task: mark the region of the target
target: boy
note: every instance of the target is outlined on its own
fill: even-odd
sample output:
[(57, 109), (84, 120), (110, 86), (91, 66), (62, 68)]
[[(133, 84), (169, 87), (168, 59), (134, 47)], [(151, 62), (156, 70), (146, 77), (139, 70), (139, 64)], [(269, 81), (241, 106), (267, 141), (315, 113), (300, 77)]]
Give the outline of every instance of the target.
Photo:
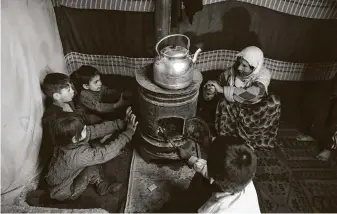
[(57, 119), (53, 125), (54, 138), (56, 143), (50, 163), (48, 168), (48, 172), (46, 176), (46, 181), (49, 187), (50, 197), (61, 201), (66, 200), (74, 200), (87, 188), (88, 184), (95, 184), (99, 195), (105, 195), (109, 193), (117, 191), (121, 186), (121, 184), (110, 184), (102, 180), (99, 173), (99, 168), (96, 164), (102, 164), (114, 158), (127, 143), (130, 142), (135, 132), (138, 122), (136, 122), (136, 116), (132, 114), (126, 116), (127, 123), (126, 130), (119, 134), (114, 140), (96, 147), (91, 147), (88, 142), (90, 138), (88, 130), (81, 117), (74, 115)]
[[(82, 117), (85, 124), (90, 124), (89, 122), (90, 120), (84, 112), (78, 109), (76, 109), (72, 101), (75, 93), (70, 82), (70, 78), (66, 74), (58, 73), (48, 73), (43, 82), (42, 87), (43, 91), (47, 97), (52, 103), (46, 107), (42, 120), (45, 136), (47, 140), (53, 142), (52, 136), (51, 129), (52, 124), (59, 118), (63, 117), (67, 117), (76, 115)], [(126, 124), (123, 120), (118, 119), (118, 120), (102, 122), (103, 123), (88, 126), (88, 134), (91, 140), (99, 138), (123, 129), (124, 129)]]
[[(216, 138), (214, 142), (211, 145), (207, 160), (199, 159), (189, 154), (184, 150), (179, 147), (178, 152), (179, 156), (184, 160), (188, 161), (188, 165), (194, 168), (196, 172), (200, 173), (203, 177), (201, 180), (202, 185), (196, 183), (198, 174), (195, 175), (188, 190), (189, 194), (189, 198), (192, 198), (192, 204), (198, 206), (197, 211), (201, 213), (219, 213), (223, 212), (230, 213), (260, 213), (259, 205), (256, 191), (252, 180), (255, 174), (257, 161), (256, 156), (251, 148), (244, 144), (243, 140), (237, 137), (221, 136)], [(197, 196), (197, 198), (193, 200), (192, 196)]]

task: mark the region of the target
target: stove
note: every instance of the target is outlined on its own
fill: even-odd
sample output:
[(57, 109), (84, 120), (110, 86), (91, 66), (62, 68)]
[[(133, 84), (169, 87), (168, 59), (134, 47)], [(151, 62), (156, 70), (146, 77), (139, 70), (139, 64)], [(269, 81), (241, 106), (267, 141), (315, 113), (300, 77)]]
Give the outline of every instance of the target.
[[(195, 117), (197, 109), (197, 103), (199, 92), (199, 88), (202, 81), (202, 76), (200, 72), (194, 69), (193, 82), (186, 88), (177, 90), (165, 89), (155, 84), (153, 80), (153, 64), (152, 64), (140, 70), (136, 74), (136, 78), (139, 88), (139, 101), (140, 115), (138, 128), (141, 136), (140, 153), (144, 160), (159, 159), (179, 159), (175, 147), (180, 147), (189, 151), (192, 150), (193, 145), (193, 141), (189, 140), (184, 137), (185, 131), (185, 124), (188, 119)], [(172, 143), (168, 143), (162, 135), (157, 132), (161, 129), (166, 130), (166, 134)]]

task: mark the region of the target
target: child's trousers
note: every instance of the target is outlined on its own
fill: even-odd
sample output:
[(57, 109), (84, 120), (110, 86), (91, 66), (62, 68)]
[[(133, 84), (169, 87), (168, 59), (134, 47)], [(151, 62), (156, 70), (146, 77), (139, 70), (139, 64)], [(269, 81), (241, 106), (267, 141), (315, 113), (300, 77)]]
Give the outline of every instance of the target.
[(95, 165), (93, 166), (89, 166), (84, 169), (83, 170), (74, 180), (73, 185), (72, 183), (71, 190), (72, 194), (70, 198), (68, 199), (73, 200), (79, 197), (85, 190), (88, 186), (90, 184), (96, 184), (101, 182), (102, 180), (100, 176), (100, 170), (101, 166), (99, 165)]

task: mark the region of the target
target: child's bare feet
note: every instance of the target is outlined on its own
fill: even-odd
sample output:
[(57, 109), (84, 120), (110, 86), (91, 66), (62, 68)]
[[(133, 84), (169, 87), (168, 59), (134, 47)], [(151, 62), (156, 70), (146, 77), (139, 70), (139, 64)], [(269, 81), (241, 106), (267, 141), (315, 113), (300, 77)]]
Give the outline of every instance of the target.
[(326, 149), (325, 149), (316, 156), (317, 159), (323, 161), (327, 161), (329, 160), (331, 155), (331, 151)]
[(316, 140), (312, 137), (308, 135), (303, 134), (299, 134), (296, 138), (297, 141), (314, 141)]

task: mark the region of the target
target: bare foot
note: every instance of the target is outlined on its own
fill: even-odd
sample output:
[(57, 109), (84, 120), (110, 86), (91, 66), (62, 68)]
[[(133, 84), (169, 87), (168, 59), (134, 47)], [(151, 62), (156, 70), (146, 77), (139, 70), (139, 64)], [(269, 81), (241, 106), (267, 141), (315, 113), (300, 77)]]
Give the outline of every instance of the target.
[(299, 134), (296, 138), (297, 141), (314, 141), (316, 140), (312, 137), (308, 135), (303, 134)]
[(325, 149), (316, 156), (317, 159), (323, 161), (327, 161), (329, 160), (331, 155), (331, 151), (326, 149)]

